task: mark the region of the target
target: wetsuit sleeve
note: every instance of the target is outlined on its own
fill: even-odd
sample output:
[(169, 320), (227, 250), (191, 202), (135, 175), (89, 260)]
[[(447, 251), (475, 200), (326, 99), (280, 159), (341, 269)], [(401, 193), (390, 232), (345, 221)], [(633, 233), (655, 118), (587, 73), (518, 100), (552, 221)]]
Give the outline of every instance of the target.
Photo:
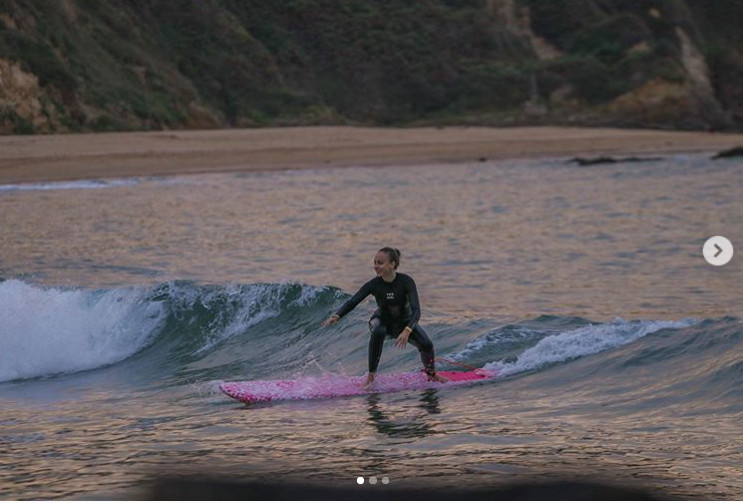
[(361, 287), (356, 293), (337, 310), (335, 314), (340, 318), (341, 318), (347, 314), (351, 311), (363, 300), (373, 291), (374, 278)]
[(408, 277), (407, 285), (408, 294), (408, 298), (411, 310), (411, 317), (407, 324), (408, 328), (414, 329), (421, 317), (421, 312), (418, 294), (416, 285), (414, 281), (411, 277)]

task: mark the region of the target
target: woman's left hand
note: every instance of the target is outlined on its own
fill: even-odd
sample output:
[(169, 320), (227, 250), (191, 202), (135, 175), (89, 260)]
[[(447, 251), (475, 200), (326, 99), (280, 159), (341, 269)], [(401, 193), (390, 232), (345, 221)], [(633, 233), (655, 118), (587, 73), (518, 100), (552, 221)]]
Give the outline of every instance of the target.
[(410, 332), (407, 330), (403, 330), (397, 338), (395, 342), (395, 346), (401, 349), (405, 348), (406, 344), (407, 346), (409, 335), (410, 337)]

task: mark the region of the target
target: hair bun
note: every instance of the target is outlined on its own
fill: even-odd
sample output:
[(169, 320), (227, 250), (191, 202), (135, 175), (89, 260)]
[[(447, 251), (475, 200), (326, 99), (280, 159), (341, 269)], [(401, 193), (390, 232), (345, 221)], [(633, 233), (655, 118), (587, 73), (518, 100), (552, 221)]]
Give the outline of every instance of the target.
[(389, 247), (385, 247), (379, 250), (381, 252), (387, 253), (389, 257), (395, 264), (395, 270), (399, 266), (400, 262), (401, 253), (399, 249)]

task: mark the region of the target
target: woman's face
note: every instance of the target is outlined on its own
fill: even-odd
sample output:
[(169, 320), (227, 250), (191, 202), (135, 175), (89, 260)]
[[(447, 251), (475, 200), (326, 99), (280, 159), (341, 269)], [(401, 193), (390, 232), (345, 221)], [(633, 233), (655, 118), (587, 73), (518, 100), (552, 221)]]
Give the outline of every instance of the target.
[(375, 273), (379, 276), (388, 276), (392, 274), (395, 270), (394, 263), (386, 252), (380, 251), (375, 255), (374, 262), (374, 267)]

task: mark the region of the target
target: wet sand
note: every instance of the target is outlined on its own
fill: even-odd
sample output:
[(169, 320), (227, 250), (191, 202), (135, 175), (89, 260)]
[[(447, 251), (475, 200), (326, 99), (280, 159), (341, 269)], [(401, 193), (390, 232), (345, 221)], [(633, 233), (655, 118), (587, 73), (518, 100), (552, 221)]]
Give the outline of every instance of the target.
[(422, 164), (532, 157), (663, 155), (675, 153), (712, 152), (743, 145), (743, 134), (590, 128), (535, 127), (525, 128), (492, 128), (470, 127), (421, 128), (304, 127), (230, 130), (148, 132), (0, 137), (0, 184), (83, 179), (94, 179), (203, 173), (326, 167)]

